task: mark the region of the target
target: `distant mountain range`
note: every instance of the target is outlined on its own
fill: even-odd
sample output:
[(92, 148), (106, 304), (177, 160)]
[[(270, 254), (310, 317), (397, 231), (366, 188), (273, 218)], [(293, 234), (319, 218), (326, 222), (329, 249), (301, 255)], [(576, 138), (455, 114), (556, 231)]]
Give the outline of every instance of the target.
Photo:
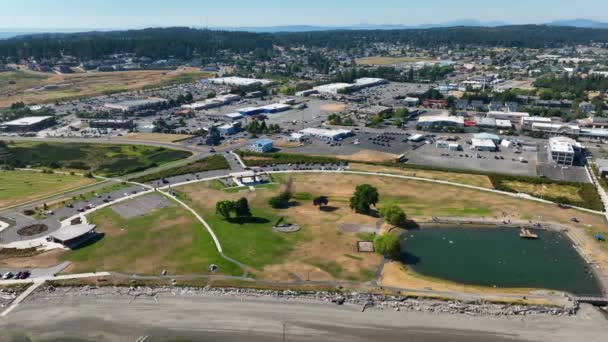
[[(259, 33), (296, 32), (328, 31), (335, 30), (389, 30), (412, 29), (424, 29), (454, 27), (496, 27), (512, 25), (511, 23), (504, 21), (482, 21), (475, 19), (464, 19), (447, 22), (432, 24), (409, 25), (397, 24), (361, 24), (341, 26), (296, 25), (272, 26), (262, 26), (240, 27), (231, 26), (217, 27), (209, 27), (209, 29), (236, 31), (243, 31)], [(77, 29), (6, 29), (0, 28), (0, 39), (4, 39), (22, 35), (44, 33), (67, 33), (93, 31), (85, 28)], [(603, 22), (586, 19), (567, 19), (549, 22), (544, 24), (550, 26), (560, 26), (584, 28), (608, 29), (608, 22)], [(107, 31), (111, 29), (96, 29), (96, 31)]]
[(608, 23), (585, 19), (573, 19), (569, 20), (562, 20), (554, 21), (547, 24), (553, 26), (564, 26), (584, 28), (589, 28), (608, 29)]

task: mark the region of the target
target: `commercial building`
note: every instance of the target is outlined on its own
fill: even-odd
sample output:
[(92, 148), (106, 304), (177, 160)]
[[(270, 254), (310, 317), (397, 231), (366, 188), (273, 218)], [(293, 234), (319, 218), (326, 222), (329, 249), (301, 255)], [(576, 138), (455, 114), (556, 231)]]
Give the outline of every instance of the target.
[(352, 131), (344, 129), (334, 129), (332, 130), (316, 128), (307, 128), (300, 131), (299, 133), (305, 136), (318, 138), (323, 140), (332, 141), (338, 141), (348, 137), (352, 135)]
[(131, 129), (135, 126), (133, 120), (123, 119), (97, 119), (89, 121), (89, 127), (94, 128), (101, 128), (108, 129), (106, 128), (117, 129)]
[(536, 132), (541, 132), (550, 134), (563, 135), (579, 135), (581, 131), (579, 125), (563, 124), (541, 123), (537, 122), (532, 124), (531, 131)]
[(271, 104), (258, 107), (248, 107), (239, 109), (237, 112), (245, 116), (260, 114), (271, 114), (286, 111), (291, 109), (290, 105), (279, 103), (274, 103), (276, 104)]
[(549, 160), (557, 164), (562, 165), (571, 166), (575, 163), (582, 148), (581, 144), (570, 138), (561, 136), (559, 137), (554, 137), (549, 139), (548, 148), (548, 152)]
[(207, 80), (203, 80), (203, 82), (207, 82), (209, 83), (221, 85), (238, 86), (246, 86), (244, 87), (253, 86), (264, 86), (273, 83), (271, 80), (261, 79), (248, 78), (236, 77), (225, 77), (215, 78)]
[(464, 118), (455, 116), (438, 115), (436, 116), (420, 116), (417, 123), (417, 128), (424, 130), (429, 129), (454, 128), (460, 128), (464, 127)]
[(533, 116), (529, 116), (531, 117), (522, 117), (520, 122), (522, 130), (531, 130), (534, 123), (538, 123), (551, 124), (552, 122), (551, 118), (545, 117)]
[(242, 127), (241, 123), (239, 122), (232, 122), (230, 123), (224, 124), (217, 127), (219, 134), (224, 136), (231, 135), (235, 134), (241, 131)]
[(489, 111), (486, 116), (489, 118), (491, 118), (503, 120), (508, 120), (512, 122), (513, 123), (521, 123), (523, 118), (531, 116), (528, 114), (530, 113), (520, 112), (511, 112), (493, 111)]
[(473, 135), (473, 138), (481, 140), (492, 140), (495, 144), (499, 144), (502, 139), (497, 135), (489, 133), (484, 133), (478, 133)]
[(104, 107), (108, 109), (113, 110), (124, 112), (129, 112), (138, 110), (147, 109), (166, 104), (168, 100), (161, 98), (147, 98), (145, 99), (139, 99), (123, 101), (111, 103), (105, 103)]
[(461, 150), (461, 146), (457, 143), (443, 140), (437, 140), (436, 143), (436, 147), (442, 149), (447, 149), (450, 151), (459, 151)]
[(190, 109), (195, 110), (201, 110), (215, 108), (232, 103), (233, 102), (238, 101), (242, 98), (237, 95), (228, 94), (228, 95), (219, 96), (214, 98), (203, 101), (195, 102), (196, 103), (182, 105), (182, 108)]
[(251, 151), (261, 153), (271, 152), (274, 149), (272, 140), (268, 139), (259, 139), (249, 143), (248, 148)]
[(26, 117), (2, 123), (0, 123), (0, 131), (5, 132), (36, 132), (52, 126), (55, 124), (55, 118), (52, 116), (39, 116), (37, 117)]
[[(388, 83), (385, 79), (377, 78), (361, 78), (355, 80), (354, 83), (334, 83), (318, 86), (313, 88), (312, 90), (315, 93), (333, 94), (335, 95), (355, 91)], [(306, 93), (300, 92), (300, 94), (307, 94), (309, 95), (313, 93)], [(305, 95), (299, 95), (302, 96), (307, 96)]]
[(336, 95), (347, 91), (351, 86), (351, 84), (345, 83), (330, 83), (332, 84), (328, 84), (314, 87), (312, 90), (318, 93), (325, 94), (332, 94)]
[(484, 151), (495, 152), (497, 149), (497, 147), (493, 140), (489, 139), (481, 139), (473, 138), (472, 141), (471, 149), (478, 151)]

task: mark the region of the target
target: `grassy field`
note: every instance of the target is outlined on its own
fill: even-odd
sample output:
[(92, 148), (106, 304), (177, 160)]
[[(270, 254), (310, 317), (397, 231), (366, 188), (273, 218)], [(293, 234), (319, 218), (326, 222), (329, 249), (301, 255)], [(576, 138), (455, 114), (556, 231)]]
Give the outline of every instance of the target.
[(189, 157), (192, 153), (185, 151), (175, 150), (159, 147), (139, 145), (86, 144), (82, 143), (68, 143), (13, 142), (8, 144), (11, 155), (10, 160), (14, 166), (50, 167), (54, 168), (75, 169), (82, 171), (90, 171), (107, 176), (117, 176), (135, 172)]
[(0, 171), (0, 207), (4, 207), (25, 202), (60, 192), (94, 183), (97, 180), (80, 176), (64, 174), (53, 174), (28, 171)]
[[(101, 73), (78, 73), (61, 75), (36, 73), (23, 71), (0, 73), (0, 107), (7, 107), (16, 102), (22, 101), (26, 103), (43, 103), (68, 100), (79, 98), (152, 87), (194, 82), (211, 75), (191, 68), (185, 68), (174, 71), (151, 70), (147, 71), (113, 72)], [(56, 89), (45, 90), (37, 89), (49, 85), (58, 85)]]
[(407, 168), (407, 166), (401, 167), (391, 167), (363, 164), (359, 164), (351, 163), (349, 170), (356, 171), (376, 172), (399, 175), (409, 176), (437, 180), (443, 180), (456, 183), (492, 189), (493, 186), (488, 176), (484, 175), (469, 174), (463, 173), (428, 170)]
[[(216, 183), (209, 182), (190, 185), (180, 188), (180, 192), (209, 223), (215, 230), (226, 253), (252, 267), (257, 278), (281, 281), (293, 281), (295, 275), (301, 279), (320, 280), (344, 279), (366, 281), (371, 279), (381, 258), (373, 254), (359, 254), (356, 250), (357, 235), (341, 234), (336, 228), (337, 224), (352, 222), (374, 223), (376, 219), (352, 213), (345, 205), (337, 205), (329, 211), (321, 211), (312, 205), (312, 198), (316, 193), (310, 193), (298, 190), (294, 198), (297, 202), (288, 209), (280, 210), (270, 208), (267, 203), (269, 197), (276, 195), (281, 190), (281, 186), (274, 186), (258, 188), (254, 191), (244, 190), (237, 192), (226, 192), (218, 188)], [(232, 223), (215, 214), (215, 202), (224, 199), (237, 199), (245, 196), (251, 204), (256, 221), (244, 224)], [(302, 228), (298, 233), (287, 234), (274, 232), (272, 227), (281, 216), (284, 222), (298, 224)], [(295, 187), (301, 187), (298, 182)]]
[(214, 264), (219, 265), (221, 274), (240, 275), (241, 271), (237, 266), (222, 259), (217, 252), (210, 236), (202, 225), (188, 212), (173, 202), (169, 207), (159, 209), (140, 217), (124, 219), (108, 208), (90, 215), (90, 221), (97, 225), (97, 231), (105, 234), (99, 241), (82, 248), (64, 253), (60, 259), (74, 262), (66, 272), (111, 271), (144, 274), (158, 274), (165, 269), (171, 274), (207, 274), (209, 265)]

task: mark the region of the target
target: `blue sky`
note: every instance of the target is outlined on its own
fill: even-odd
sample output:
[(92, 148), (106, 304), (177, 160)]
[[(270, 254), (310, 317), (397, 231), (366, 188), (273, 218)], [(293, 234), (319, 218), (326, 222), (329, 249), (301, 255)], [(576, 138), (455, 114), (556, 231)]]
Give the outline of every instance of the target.
[(500, 20), (517, 24), (524, 23), (539, 23), (560, 19), (585, 18), (608, 22), (608, 0), (322, 0), (39, 0), (0, 0), (0, 28), (137, 28), (153, 26), (243, 26), (310, 25), (346, 25), (363, 23), (374, 24), (402, 24), (411, 25), (427, 23), (436, 23), (471, 18), (486, 21)]

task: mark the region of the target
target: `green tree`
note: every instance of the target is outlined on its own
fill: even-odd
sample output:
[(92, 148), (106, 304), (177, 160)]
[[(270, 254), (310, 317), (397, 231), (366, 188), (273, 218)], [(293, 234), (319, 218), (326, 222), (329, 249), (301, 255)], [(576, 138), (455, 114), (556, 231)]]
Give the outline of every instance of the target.
[(230, 218), (231, 214), (235, 207), (235, 203), (232, 201), (228, 200), (224, 200), (216, 203), (216, 213), (220, 215), (226, 219)]
[(398, 236), (390, 233), (385, 233), (387, 234), (378, 235), (377, 234), (373, 241), (374, 249), (376, 253), (384, 256), (389, 258), (396, 259), (400, 256), (400, 242)]
[(393, 204), (380, 208), (380, 213), (383, 219), (390, 224), (396, 226), (402, 226), (405, 222), (407, 217), (403, 210), (398, 206)]
[(314, 206), (318, 206), (320, 210), (323, 206), (327, 206), (329, 202), (329, 200), (327, 196), (318, 196), (313, 199), (313, 204)]
[(376, 188), (368, 184), (362, 184), (357, 186), (353, 195), (350, 199), (349, 203), (351, 209), (358, 213), (363, 214), (370, 214), (370, 206), (375, 206), (379, 200), (379, 196), (378, 192)]
[(286, 193), (282, 193), (282, 194), (270, 198), (268, 202), (271, 207), (275, 209), (283, 209), (288, 208), (291, 197)]
[(252, 215), (248, 202), (249, 201), (245, 198), (241, 198), (234, 203), (234, 208), (235, 216), (238, 218), (242, 218), (251, 217)]

